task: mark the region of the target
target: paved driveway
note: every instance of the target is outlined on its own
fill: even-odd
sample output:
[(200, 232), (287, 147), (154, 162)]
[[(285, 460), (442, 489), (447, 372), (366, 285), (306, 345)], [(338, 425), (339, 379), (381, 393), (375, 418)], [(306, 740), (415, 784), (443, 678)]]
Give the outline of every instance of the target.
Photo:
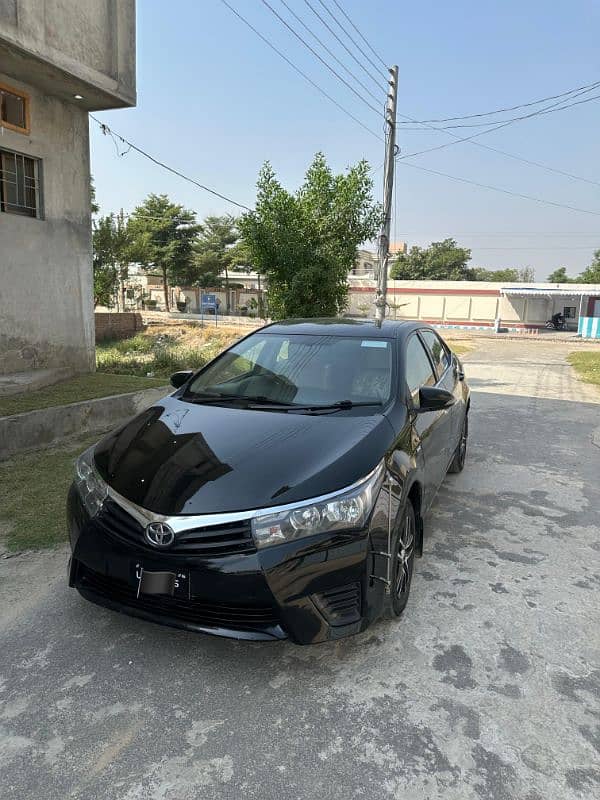
[(10, 798), (133, 800), (356, 798), (539, 800), (600, 797), (600, 637), (599, 624), (600, 568), (600, 393), (573, 380), (562, 345), (486, 341), (472, 354), (467, 369), (474, 388), (470, 460), (463, 475), (448, 477), (429, 519), (424, 558), (417, 563), (410, 604), (402, 621), (378, 624), (365, 634), (334, 644), (302, 648), (287, 644), (258, 645), (201, 637), (148, 624), (89, 605), (64, 586), (64, 553), (2, 561), (0, 656), (0, 796)]

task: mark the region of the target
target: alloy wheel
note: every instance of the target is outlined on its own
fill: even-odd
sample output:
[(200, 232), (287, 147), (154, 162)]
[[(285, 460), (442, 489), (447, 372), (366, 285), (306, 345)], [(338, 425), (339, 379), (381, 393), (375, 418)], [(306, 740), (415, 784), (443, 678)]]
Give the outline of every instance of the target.
[(403, 528), (399, 540), (396, 562), (396, 593), (398, 597), (402, 596), (408, 588), (410, 584), (411, 572), (411, 559), (414, 551), (415, 535), (413, 515), (406, 515)]

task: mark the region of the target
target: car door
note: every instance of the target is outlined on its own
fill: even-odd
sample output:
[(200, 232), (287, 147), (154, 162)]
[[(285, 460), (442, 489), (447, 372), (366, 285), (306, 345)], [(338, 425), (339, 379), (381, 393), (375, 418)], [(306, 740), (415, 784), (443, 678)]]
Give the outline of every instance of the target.
[(454, 455), (461, 432), (464, 412), (464, 405), (462, 401), (462, 390), (458, 376), (458, 372), (455, 368), (455, 362), (449, 349), (436, 332), (431, 329), (422, 329), (418, 332), (426, 346), (434, 366), (437, 378), (437, 386), (451, 392), (454, 396), (456, 401), (454, 405), (446, 410), (444, 425), (444, 444), (446, 451), (446, 466), (448, 466)]
[(448, 421), (447, 411), (419, 411), (419, 390), (423, 387), (436, 385), (438, 379), (429, 353), (424, 343), (416, 332), (407, 338), (404, 354), (404, 377), (408, 389), (410, 410), (413, 429), (418, 439), (417, 450), (423, 457), (424, 484), (423, 491), (424, 508), (429, 507), (445, 475), (447, 464), (447, 445), (444, 439), (447, 435)]

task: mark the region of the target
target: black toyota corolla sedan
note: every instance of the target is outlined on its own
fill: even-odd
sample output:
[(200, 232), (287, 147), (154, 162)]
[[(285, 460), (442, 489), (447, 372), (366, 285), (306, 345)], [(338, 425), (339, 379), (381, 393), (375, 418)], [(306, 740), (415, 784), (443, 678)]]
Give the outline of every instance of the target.
[(470, 397), (460, 361), (432, 328), (422, 323), (386, 321), (380, 328), (370, 321), (330, 320), (284, 320), (245, 336), (198, 372), (180, 372), (171, 377), (176, 391), (114, 431), (80, 456), (68, 500), (68, 523), (72, 553), (68, 582), (88, 600), (138, 617), (194, 631), (253, 640), (285, 639), (307, 644), (358, 633), (380, 617), (398, 617), (407, 603), (415, 557), (423, 552), (423, 518), (447, 472), (461, 471), (465, 461)]

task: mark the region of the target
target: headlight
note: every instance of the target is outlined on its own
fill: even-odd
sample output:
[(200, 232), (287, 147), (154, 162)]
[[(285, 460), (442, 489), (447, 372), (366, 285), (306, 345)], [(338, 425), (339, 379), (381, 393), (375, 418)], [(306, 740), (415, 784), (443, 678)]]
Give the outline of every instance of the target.
[(78, 490), (83, 503), (90, 517), (94, 517), (100, 510), (108, 492), (108, 487), (100, 477), (96, 470), (93, 459), (94, 445), (81, 455), (77, 460), (75, 466), (75, 484)]
[(255, 545), (260, 548), (335, 530), (359, 530), (365, 527), (383, 482), (385, 469), (383, 460), (371, 473), (352, 486), (329, 495), (284, 509), (276, 513), (254, 517), (252, 521), (252, 531)]

